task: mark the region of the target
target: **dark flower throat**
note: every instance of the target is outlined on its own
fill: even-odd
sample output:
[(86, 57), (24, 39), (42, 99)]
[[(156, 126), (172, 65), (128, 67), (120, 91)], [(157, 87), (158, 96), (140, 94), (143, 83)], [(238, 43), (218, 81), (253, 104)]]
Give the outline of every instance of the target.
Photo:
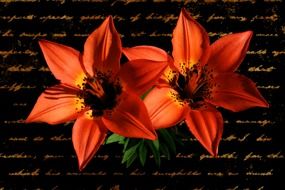
[(108, 78), (106, 76), (102, 75), (97, 75), (95, 79), (95, 77), (89, 78), (85, 78), (82, 85), (83, 87), (79, 94), (79, 97), (83, 99), (85, 107), (89, 107), (92, 112), (92, 117), (96, 117), (101, 116), (103, 115), (105, 110), (111, 110), (116, 106), (118, 101), (118, 97), (122, 92), (122, 87), (119, 82), (119, 81), (114, 82), (110, 82)]

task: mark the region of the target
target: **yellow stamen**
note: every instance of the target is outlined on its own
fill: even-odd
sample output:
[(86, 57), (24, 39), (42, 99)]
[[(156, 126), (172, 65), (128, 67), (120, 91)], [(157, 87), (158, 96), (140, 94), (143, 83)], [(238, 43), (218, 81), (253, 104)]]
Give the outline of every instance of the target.
[(86, 111), (84, 115), (86, 119), (92, 120), (93, 119), (92, 110), (87, 110), (89, 111)]
[(173, 80), (177, 74), (178, 73), (174, 71), (169, 67), (167, 67), (164, 72), (162, 76), (162, 80), (163, 79), (169, 82)]
[(85, 106), (84, 104), (84, 100), (81, 98), (76, 98), (75, 101), (75, 107), (76, 111), (80, 112)]
[(76, 76), (75, 85), (82, 90), (84, 86), (83, 84), (84, 84), (87, 77), (86, 76), (84, 73), (81, 73), (80, 76), (79, 74), (77, 78)]

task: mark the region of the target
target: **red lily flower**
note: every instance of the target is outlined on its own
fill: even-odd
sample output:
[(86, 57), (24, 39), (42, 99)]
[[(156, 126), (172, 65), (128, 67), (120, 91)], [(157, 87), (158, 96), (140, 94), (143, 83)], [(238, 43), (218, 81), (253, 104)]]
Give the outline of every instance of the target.
[(246, 77), (234, 72), (244, 58), (252, 35), (251, 31), (227, 35), (216, 41), (214, 44), (210, 45), (208, 35), (203, 27), (191, 17), (189, 13), (184, 9), (181, 10), (177, 25), (173, 33), (172, 43), (173, 47), (172, 58), (166, 54), (163, 50), (149, 46), (140, 46), (123, 49), (123, 53), (131, 60), (140, 59), (142, 56), (152, 60), (168, 60), (169, 66), (166, 70), (159, 83), (146, 97), (144, 101), (146, 105), (154, 127), (155, 129), (170, 127), (184, 120), (190, 130), (197, 139), (207, 150), (212, 155), (217, 155), (219, 143), (221, 139), (223, 128), (223, 119), (221, 113), (217, 110), (215, 106), (220, 106), (235, 112), (258, 106), (261, 107), (268, 107), (268, 103), (261, 95), (252, 81)]
[[(126, 137), (144, 138), (153, 140), (157, 138), (155, 131), (152, 126), (147, 110), (143, 102), (138, 95), (146, 88), (150, 88), (154, 81), (159, 79), (159, 74), (167, 67), (167, 62), (153, 62), (154, 64), (143, 64), (141, 60), (127, 63), (120, 68), (120, 60), (122, 48), (120, 38), (114, 26), (113, 21), (110, 15), (87, 39), (84, 46), (84, 53), (82, 54), (74, 49), (63, 45), (43, 40), (39, 42), (45, 58), (50, 69), (55, 76), (62, 83), (49, 88), (42, 93), (38, 99), (32, 111), (25, 122), (45, 122), (51, 124), (57, 124), (76, 119), (72, 133), (72, 141), (77, 155), (80, 170), (82, 170), (92, 158), (100, 146), (104, 141), (108, 129), (113, 132)], [(134, 78), (139, 86), (128, 85), (133, 83)], [(128, 70), (131, 69), (133, 78), (129, 77)], [(145, 75), (147, 71), (151, 75)]]

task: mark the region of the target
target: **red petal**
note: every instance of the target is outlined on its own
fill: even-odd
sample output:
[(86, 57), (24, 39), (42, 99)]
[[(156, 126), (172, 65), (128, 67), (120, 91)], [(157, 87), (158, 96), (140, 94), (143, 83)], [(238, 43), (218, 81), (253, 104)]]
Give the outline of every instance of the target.
[(163, 50), (159, 48), (152, 46), (134, 46), (136, 47), (128, 48), (123, 48), (123, 52), (126, 57), (131, 61), (137, 59), (146, 59), (154, 61), (166, 61), (172, 58)]
[(252, 31), (247, 31), (245, 32), (227, 35), (223, 37), (218, 40), (212, 45), (211, 46), (211, 54), (209, 58), (208, 63), (209, 68), (214, 70), (216, 72), (231, 72), (235, 71), (243, 60), (246, 54), (252, 35)]
[(71, 85), (76, 86), (75, 81), (83, 72), (80, 62), (80, 53), (74, 49), (70, 47), (44, 40), (42, 40), (38, 42), (40, 46), (44, 55), (46, 61), (50, 69), (55, 76), (59, 81), (60, 79), (62, 83), (66, 83)]
[[(198, 63), (199, 61), (202, 62), (206, 61), (207, 56), (203, 56), (209, 54), (204, 54), (206, 49), (209, 47), (209, 38), (207, 33), (203, 27), (191, 17), (189, 13), (184, 9), (182, 9), (176, 27), (173, 32), (173, 36), (172, 41), (173, 50), (172, 54), (174, 58), (174, 63), (181, 73), (185, 73), (185, 68), (190, 68), (194, 64)], [(183, 63), (186, 66), (182, 66)]]
[(238, 74), (230, 73), (224, 73), (217, 75), (214, 79), (216, 85), (212, 90), (212, 98), (207, 101), (215, 105), (220, 106), (225, 108), (236, 112), (244, 110), (249, 108), (258, 106), (259, 107), (268, 107), (268, 103), (266, 101), (259, 92), (255, 85), (253, 81), (246, 77)]
[(221, 139), (222, 134), (223, 130), (223, 119), (221, 114), (214, 108), (209, 108), (211, 109), (199, 110), (193, 110), (189, 109), (189, 111), (187, 115), (186, 116), (186, 120), (185, 120), (188, 127), (191, 132), (195, 137), (207, 150), (211, 155), (216, 156), (218, 152), (218, 146)]
[[(121, 42), (120, 37), (116, 30), (114, 26), (113, 21), (111, 15), (104, 20), (104, 21), (87, 39), (84, 46), (84, 52), (83, 56), (84, 64), (88, 71), (93, 71), (91, 70), (97, 69), (101, 71), (106, 73), (106, 72), (110, 71), (112, 76), (117, 74), (120, 66), (119, 63), (121, 55)], [(94, 73), (90, 73), (91, 75)]]
[(62, 90), (66, 88), (61, 85), (57, 85), (46, 90), (41, 94), (36, 103), (32, 111), (26, 120), (26, 122), (30, 123), (31, 122), (45, 122), (51, 124), (57, 124), (66, 122), (74, 119), (78, 117), (78, 112), (76, 109), (76, 92), (74, 89), (74, 93), (71, 89), (70, 92)]
[(102, 143), (104, 142), (107, 132), (107, 131), (101, 120), (96, 120), (90, 119), (83, 115), (77, 119), (73, 127), (72, 134), (72, 140), (75, 151), (78, 159), (79, 169), (83, 170), (88, 163), (93, 157), (99, 148)]
[(167, 66), (167, 62), (158, 61), (154, 61), (143, 59), (138, 59), (126, 63), (123, 65), (120, 71), (120, 76), (122, 79), (132, 91), (136, 92), (138, 95), (142, 95), (144, 93), (154, 85), (158, 80), (161, 76)]
[(177, 124), (183, 120), (184, 118), (185, 105), (180, 103), (176, 99), (178, 95), (176, 91), (170, 88), (164, 87), (160, 88), (156, 87), (152, 90), (151, 90), (144, 100), (144, 102), (148, 110), (153, 126), (155, 129), (171, 127)]
[(140, 138), (144, 138), (154, 140), (157, 138), (156, 135), (155, 130), (152, 128), (150, 119), (145, 106), (141, 99), (136, 95), (130, 92), (124, 93), (121, 97), (120, 103), (119, 104), (111, 115), (106, 115), (102, 118), (103, 122), (109, 130), (122, 136), (129, 137)]

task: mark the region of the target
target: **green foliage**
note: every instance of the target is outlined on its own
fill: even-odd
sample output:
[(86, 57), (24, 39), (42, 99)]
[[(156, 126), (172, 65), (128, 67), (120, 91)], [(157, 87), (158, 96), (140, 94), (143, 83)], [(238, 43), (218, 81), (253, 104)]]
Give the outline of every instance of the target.
[(159, 132), (161, 139), (163, 139), (166, 144), (167, 145), (168, 145), (173, 154), (176, 154), (176, 147), (175, 140), (170, 134), (167, 129), (160, 129)]
[(170, 160), (171, 157), (168, 146), (164, 143), (162, 143), (164, 142), (160, 143), (160, 150), (163, 155), (166, 155), (164, 156), (168, 159), (166, 160)]
[(147, 148), (145, 145), (145, 141), (143, 139), (140, 143), (139, 150), (139, 157), (141, 165), (144, 166), (146, 161), (148, 149)]
[(115, 134), (110, 135), (105, 142), (105, 144), (110, 144), (111, 143), (118, 142), (120, 144), (124, 144), (125, 142), (124, 143), (125, 137), (119, 135), (114, 133)]
[(163, 129), (157, 130), (158, 139), (153, 141), (144, 139), (126, 138), (116, 134), (113, 134), (108, 137), (105, 144), (117, 143), (123, 145), (123, 152), (122, 150), (123, 155), (121, 163), (126, 165), (127, 168), (131, 166), (135, 161), (135, 160), (139, 160), (140, 164), (144, 166), (149, 158), (153, 157), (153, 158), (158, 168), (161, 164), (161, 158), (166, 158), (164, 159), (170, 160), (172, 155), (176, 156), (176, 144), (183, 144), (180, 138), (183, 135), (178, 134), (177, 130), (173, 129)]
[(159, 147), (160, 146), (156, 146), (160, 144), (157, 143), (159, 143), (157, 139), (156, 141), (147, 141), (147, 144), (150, 149), (151, 150), (154, 157), (155, 162), (159, 167), (161, 162), (160, 156)]
[(140, 144), (136, 144), (125, 151), (123, 156), (122, 163), (126, 163), (126, 167), (128, 168), (134, 161), (137, 157), (137, 149), (139, 145)]

